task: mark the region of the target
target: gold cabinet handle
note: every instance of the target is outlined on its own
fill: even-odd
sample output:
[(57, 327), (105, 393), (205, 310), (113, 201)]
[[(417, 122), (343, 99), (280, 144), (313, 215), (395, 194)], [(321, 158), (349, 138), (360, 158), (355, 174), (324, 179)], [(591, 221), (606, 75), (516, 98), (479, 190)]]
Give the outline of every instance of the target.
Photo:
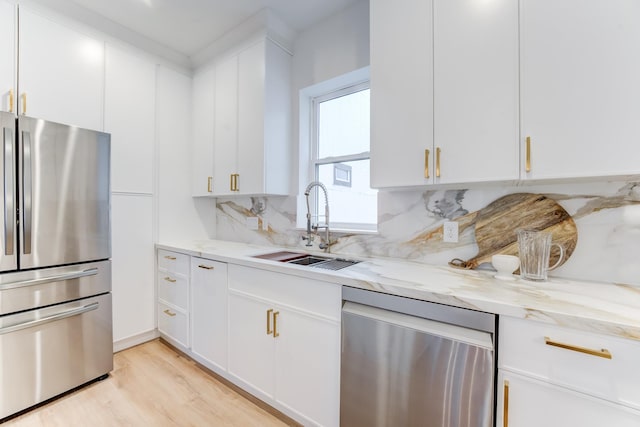
[(26, 115), (27, 109), (27, 95), (26, 93), (22, 93), (21, 98), (22, 110), (22, 114), (25, 115)]
[(214, 266), (210, 266), (204, 265), (200, 264), (202, 265), (198, 265), (198, 267), (204, 269), (209, 270), (213, 270), (214, 268)]
[(167, 255), (163, 257), (166, 259), (171, 260), (176, 260), (176, 257)]
[(240, 191), (240, 189), (238, 187), (238, 179), (240, 176), (240, 174), (234, 173), (232, 174), (231, 175), (231, 191)]
[(172, 312), (168, 309), (167, 309), (163, 311), (165, 314), (171, 317), (175, 317), (176, 315), (176, 313)]
[(504, 383), (503, 404), (503, 427), (508, 427), (508, 423), (509, 403), (509, 382), (505, 380)]
[(277, 320), (279, 313), (280, 315), (279, 311), (277, 311), (273, 313), (273, 337), (275, 338), (279, 336), (279, 334), (277, 331)]
[(424, 177), (426, 178), (430, 178), (429, 167), (429, 160), (430, 150), (426, 149), (425, 148), (424, 163)]
[(271, 314), (273, 313), (273, 309), (268, 309), (266, 313), (267, 317), (267, 322), (266, 320), (267, 326), (267, 332), (266, 330), (267, 335), (271, 335), (273, 332), (271, 329)]
[(545, 344), (551, 346), (578, 352), (590, 355), (607, 359), (612, 359), (612, 354), (606, 349), (593, 349), (562, 343), (555, 341), (551, 340), (549, 337), (545, 337)]
[(175, 283), (177, 280), (167, 276), (167, 277), (164, 278), (164, 280), (171, 283)]
[(439, 178), (441, 174), (440, 171), (440, 164), (441, 150), (439, 146), (437, 149), (436, 147), (436, 177), (438, 177)]
[(210, 193), (212, 192), (212, 177), (208, 177), (207, 191)]
[(234, 186), (233, 188), (234, 180), (234, 174), (230, 174), (230, 191), (234, 191)]
[(526, 152), (525, 167), (525, 171), (530, 173), (531, 169), (531, 137), (527, 136), (526, 139)]
[(12, 113), (13, 113), (14, 103), (14, 93), (12, 88), (9, 92), (9, 112)]

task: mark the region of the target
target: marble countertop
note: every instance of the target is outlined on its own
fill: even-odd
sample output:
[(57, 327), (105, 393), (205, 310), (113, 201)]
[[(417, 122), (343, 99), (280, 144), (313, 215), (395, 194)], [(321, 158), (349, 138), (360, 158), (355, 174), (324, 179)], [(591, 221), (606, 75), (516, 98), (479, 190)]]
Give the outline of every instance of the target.
[(602, 333), (628, 339), (640, 340), (640, 288), (622, 284), (566, 280), (551, 277), (547, 282), (532, 282), (521, 280), (506, 281), (494, 278), (495, 272), (487, 271), (461, 270), (447, 267), (394, 259), (376, 258), (360, 258), (362, 262), (342, 270), (332, 271), (255, 258), (252, 256), (283, 250), (298, 251), (290, 248), (269, 247), (216, 240), (157, 243), (156, 248), (176, 251), (209, 259), (295, 275), (344, 285), (503, 315), (540, 321), (587, 331)]

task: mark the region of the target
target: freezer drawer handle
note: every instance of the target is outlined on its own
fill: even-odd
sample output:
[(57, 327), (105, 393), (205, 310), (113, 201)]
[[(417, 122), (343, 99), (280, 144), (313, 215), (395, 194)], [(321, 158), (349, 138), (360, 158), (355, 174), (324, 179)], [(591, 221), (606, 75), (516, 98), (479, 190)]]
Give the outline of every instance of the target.
[(14, 135), (12, 129), (8, 128), (4, 128), (3, 133), (4, 141), (4, 206), (5, 210), (4, 217), (4, 235), (5, 255), (13, 255), (14, 251), (14, 247), (15, 215), (16, 211), (15, 206), (14, 183), (13, 177), (14, 175), (14, 164), (15, 162), (13, 148), (13, 141)]
[(93, 267), (89, 269), (45, 277), (28, 280), (13, 282), (2, 285), (0, 285), (0, 290), (5, 290), (18, 288), (38, 285), (48, 283), (79, 278), (98, 274), (98, 268)]
[(30, 328), (62, 319), (82, 314), (99, 308), (99, 302), (95, 302), (85, 306), (64, 311), (58, 313), (41, 319), (30, 321), (16, 325), (11, 326), (0, 329), (0, 335), (18, 331), (25, 329)]

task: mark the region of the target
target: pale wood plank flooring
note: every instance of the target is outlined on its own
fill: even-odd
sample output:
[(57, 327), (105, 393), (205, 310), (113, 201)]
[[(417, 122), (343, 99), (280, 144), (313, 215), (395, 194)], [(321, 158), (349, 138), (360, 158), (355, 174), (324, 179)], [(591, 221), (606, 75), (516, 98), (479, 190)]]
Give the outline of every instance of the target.
[(114, 357), (114, 369), (108, 379), (98, 382), (4, 423), (1, 427), (23, 427), (42, 426), (63, 427), (84, 426), (243, 426), (286, 426), (284, 422), (254, 404), (201, 369), (192, 361), (160, 341), (156, 340), (117, 353)]

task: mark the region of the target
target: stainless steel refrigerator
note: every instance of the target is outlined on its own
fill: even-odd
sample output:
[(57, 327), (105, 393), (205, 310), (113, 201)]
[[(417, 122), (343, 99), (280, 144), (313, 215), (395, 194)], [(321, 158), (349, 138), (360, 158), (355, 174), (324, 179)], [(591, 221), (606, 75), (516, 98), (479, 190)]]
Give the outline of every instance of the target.
[(0, 164), (3, 203), (0, 210), (0, 420), (88, 382), (106, 375), (113, 367), (111, 291), (110, 148), (110, 134), (103, 133), (6, 113), (0, 113), (2, 152)]

